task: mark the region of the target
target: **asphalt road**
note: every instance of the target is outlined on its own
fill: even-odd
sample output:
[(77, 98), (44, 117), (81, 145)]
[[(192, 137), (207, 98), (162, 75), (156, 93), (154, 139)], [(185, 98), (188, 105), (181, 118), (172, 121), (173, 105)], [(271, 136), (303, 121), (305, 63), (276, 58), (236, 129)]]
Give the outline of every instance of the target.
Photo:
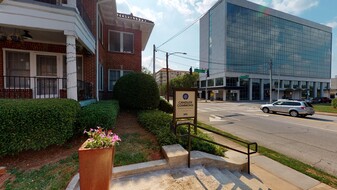
[(337, 177), (337, 116), (331, 116), (315, 114), (314, 116), (308, 116), (305, 118), (296, 118), (286, 115), (270, 114), (266, 114), (261, 111), (258, 103), (228, 103), (218, 102), (206, 103), (198, 102), (198, 120), (211, 125), (214, 127), (233, 134), (244, 139), (254, 142), (278, 152), (302, 161), (321, 169)]

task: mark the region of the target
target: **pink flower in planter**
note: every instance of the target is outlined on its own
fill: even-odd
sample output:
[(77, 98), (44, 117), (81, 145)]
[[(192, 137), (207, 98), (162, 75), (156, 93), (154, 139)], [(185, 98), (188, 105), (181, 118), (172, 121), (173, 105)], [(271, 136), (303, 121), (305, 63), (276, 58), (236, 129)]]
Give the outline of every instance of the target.
[(84, 130), (84, 133), (88, 134), (89, 138), (85, 147), (86, 148), (107, 148), (112, 147), (121, 140), (116, 134), (113, 134), (111, 130), (107, 131), (104, 131), (101, 127), (97, 127), (97, 129), (90, 129), (90, 131), (88, 131)]

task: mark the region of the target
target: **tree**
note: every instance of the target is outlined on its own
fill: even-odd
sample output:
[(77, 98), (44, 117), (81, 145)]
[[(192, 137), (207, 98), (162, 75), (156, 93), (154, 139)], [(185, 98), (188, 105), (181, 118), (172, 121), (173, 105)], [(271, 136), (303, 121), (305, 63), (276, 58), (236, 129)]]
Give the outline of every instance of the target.
[(148, 69), (146, 67), (142, 66), (142, 73), (149, 74), (147, 75), (152, 75), (152, 72)]
[(199, 78), (199, 74), (197, 73), (193, 73), (192, 75), (188, 74), (182, 75), (175, 78), (170, 81), (170, 87), (173, 88), (187, 88), (196, 87), (196, 84)]

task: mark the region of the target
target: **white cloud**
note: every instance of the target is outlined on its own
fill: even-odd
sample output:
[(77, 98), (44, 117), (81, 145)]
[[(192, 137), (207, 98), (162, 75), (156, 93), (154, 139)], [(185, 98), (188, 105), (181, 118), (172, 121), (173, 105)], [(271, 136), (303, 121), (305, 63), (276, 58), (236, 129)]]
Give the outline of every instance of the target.
[(132, 5), (127, 1), (129, 0), (117, 0), (116, 2), (118, 11), (122, 11), (127, 14), (131, 13), (135, 16), (150, 20), (156, 23), (157, 22), (163, 18), (163, 14), (162, 12), (158, 12), (148, 8), (144, 8), (146, 9), (136, 6)]
[(326, 25), (330, 27), (335, 28), (337, 27), (337, 21), (331, 21), (333, 22), (329, 22), (324, 25)]
[(202, 14), (203, 14), (209, 10), (217, 1), (218, 0), (203, 0), (203, 1), (195, 3), (195, 8), (197, 11), (198, 12)]
[(189, 16), (189, 15), (193, 14), (193, 10), (191, 8), (191, 3), (194, 3), (194, 0), (159, 0), (158, 3), (160, 5), (167, 7), (171, 9), (175, 9), (176, 10), (181, 14), (185, 16)]
[(319, 0), (249, 0), (255, 3), (270, 7), (271, 8), (284, 12), (296, 15), (298, 15), (302, 13), (304, 11), (312, 8), (318, 6), (319, 2)]

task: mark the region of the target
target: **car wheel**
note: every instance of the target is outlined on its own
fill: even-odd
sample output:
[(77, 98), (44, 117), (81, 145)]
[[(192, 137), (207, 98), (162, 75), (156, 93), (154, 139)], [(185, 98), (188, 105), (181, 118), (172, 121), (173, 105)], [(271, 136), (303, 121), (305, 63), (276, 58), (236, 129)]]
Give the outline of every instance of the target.
[(292, 111), (291, 110), (289, 114), (293, 117), (297, 117), (298, 116), (298, 112), (293, 110)]
[(266, 108), (264, 108), (261, 110), (265, 113), (269, 113), (269, 109), (265, 107)]

